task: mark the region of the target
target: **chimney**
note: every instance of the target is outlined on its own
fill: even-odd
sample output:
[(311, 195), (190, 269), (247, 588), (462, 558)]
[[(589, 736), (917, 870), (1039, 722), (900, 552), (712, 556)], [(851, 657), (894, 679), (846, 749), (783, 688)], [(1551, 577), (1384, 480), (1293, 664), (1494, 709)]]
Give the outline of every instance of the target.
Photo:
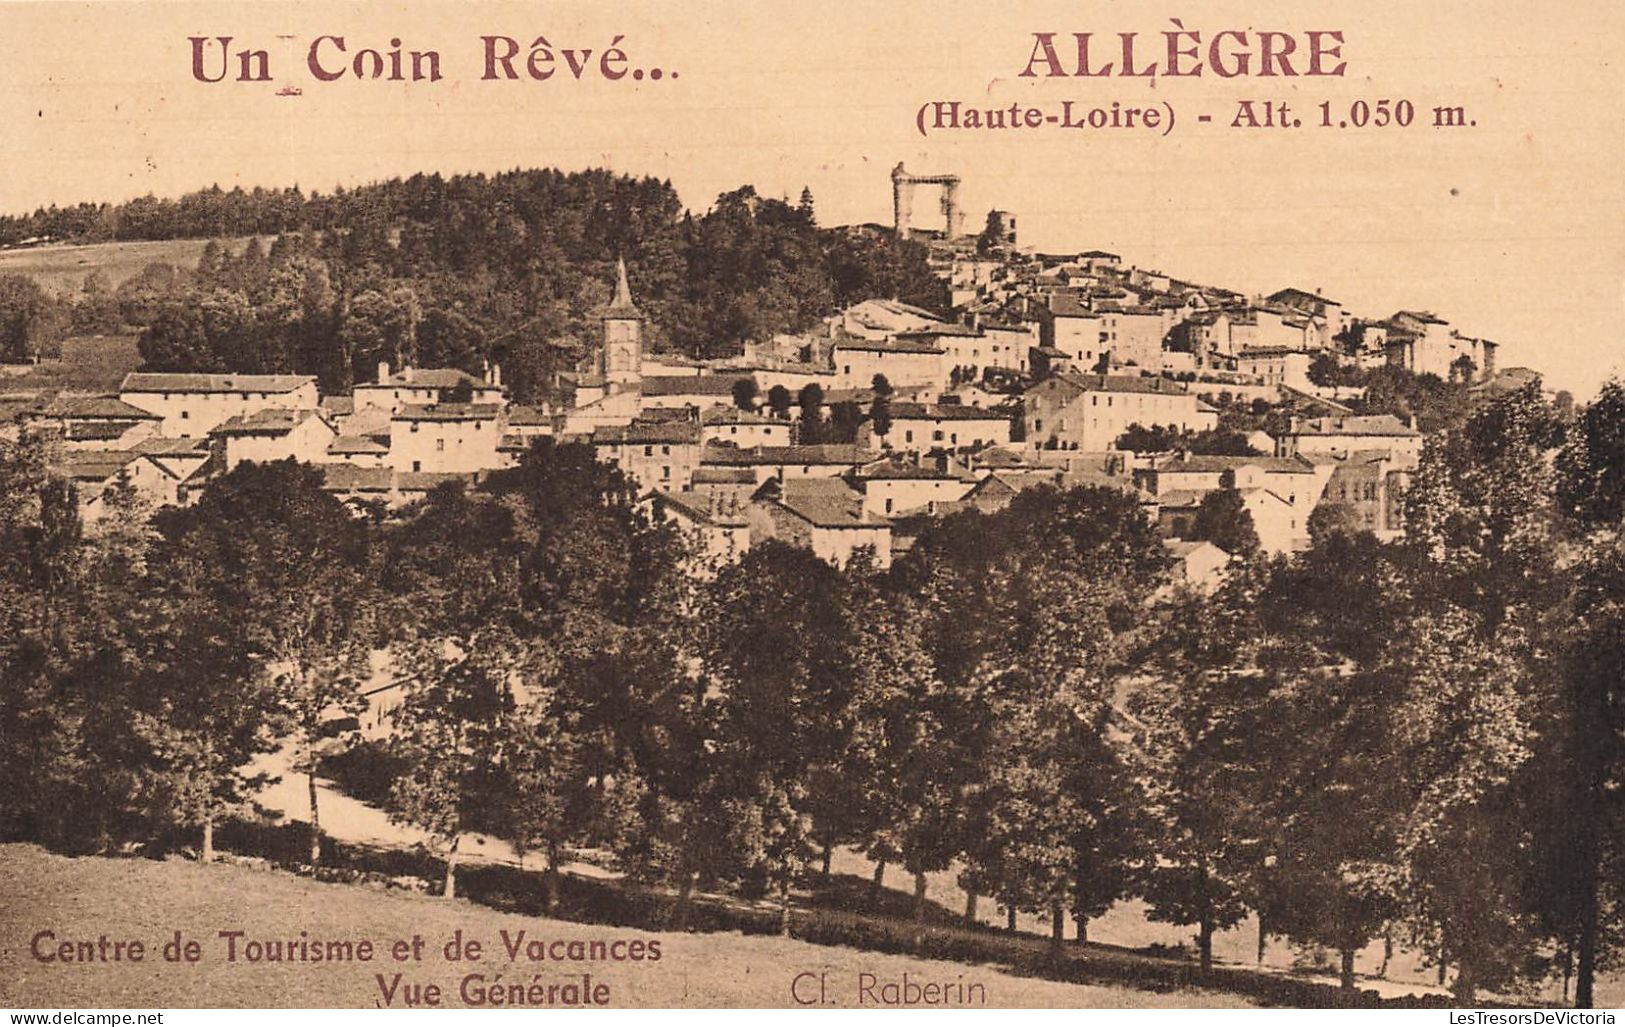
[(377, 384), (386, 384), (390, 374), (390, 365), (388, 361), (379, 361), (377, 365)]

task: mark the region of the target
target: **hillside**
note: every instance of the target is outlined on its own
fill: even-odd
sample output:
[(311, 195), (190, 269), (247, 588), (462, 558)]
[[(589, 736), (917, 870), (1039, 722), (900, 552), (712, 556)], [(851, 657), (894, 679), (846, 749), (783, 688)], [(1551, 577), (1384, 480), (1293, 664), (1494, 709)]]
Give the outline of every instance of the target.
[[(0, 251), (0, 274), (17, 273), (29, 275), (49, 292), (61, 296), (71, 296), (78, 293), (88, 272), (99, 270), (106, 274), (114, 288), (152, 262), (163, 262), (187, 269), (195, 268), (208, 239), (154, 240), (71, 245), (63, 244)], [(224, 241), (232, 253), (240, 252), (247, 242), (245, 237)]]
[[(217, 932), (235, 930), (260, 938), (370, 939), (380, 946), (421, 933), (426, 942), (421, 973), (406, 977), (450, 989), (454, 1006), (458, 983), (469, 971), (532, 980), (533, 964), (511, 966), (500, 946), (501, 929), (547, 939), (659, 942), (659, 962), (539, 964), (543, 982), (568, 980), (584, 972), (609, 986), (609, 1004), (620, 1006), (790, 1006), (790, 981), (799, 973), (828, 974), (831, 1005), (857, 1005), (860, 973), (886, 980), (981, 982), (990, 1006), (1049, 1007), (1120, 1007), (1150, 1004), (1180, 1007), (1243, 1007), (1248, 1002), (1210, 991), (1148, 992), (1120, 986), (1073, 985), (1020, 977), (992, 965), (972, 967), (738, 933), (694, 935), (636, 931), (496, 913), (468, 903), (314, 881), (231, 866), (134, 859), (65, 858), (25, 844), (0, 848), (0, 1006), (357, 1007), (383, 1001), (373, 974), (404, 969), (382, 952), (372, 963), (230, 963)], [(47, 928), (61, 939), (142, 939), (155, 950), (177, 930), (203, 943), (203, 958), (194, 965), (170, 965), (154, 952), (142, 963), (42, 964), (29, 957), (30, 938)], [(444, 963), (435, 952), (460, 928), (465, 939), (485, 940), (489, 953), (479, 966)]]

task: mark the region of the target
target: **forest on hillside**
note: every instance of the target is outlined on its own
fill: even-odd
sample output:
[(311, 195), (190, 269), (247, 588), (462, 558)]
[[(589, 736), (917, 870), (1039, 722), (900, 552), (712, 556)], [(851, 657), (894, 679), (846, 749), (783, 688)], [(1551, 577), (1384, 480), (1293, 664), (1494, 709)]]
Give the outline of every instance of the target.
[[(925, 249), (918, 244), (818, 227), (811, 193), (804, 190), (797, 204), (761, 197), (749, 185), (723, 195), (701, 216), (686, 211), (670, 182), (592, 171), (523, 170), (496, 175), (416, 175), (324, 196), (290, 191), (207, 190), (172, 200), (141, 199), (118, 205), (86, 205), (0, 219), (0, 246), (40, 235), (69, 241), (258, 235), (239, 257), (211, 246), (196, 269), (153, 265), (108, 296), (105, 284), (88, 280), (81, 300), (142, 331), (141, 351), (148, 370), (314, 373), (328, 390), (344, 390), (382, 361), (479, 369), (485, 360), (501, 361), (519, 399), (538, 398), (555, 370), (569, 369), (598, 338), (594, 312), (608, 300), (615, 261), (624, 257), (652, 347), (704, 358), (738, 352), (743, 340), (805, 330), (844, 304), (878, 295), (937, 309), (946, 307), (945, 287), (927, 270)], [(35, 296), (23, 303), (46, 331), (86, 318), (50, 317), (48, 300)], [(39, 353), (37, 334), (19, 323), (16, 333)], [(2, 291), (30, 293), (19, 281)]]

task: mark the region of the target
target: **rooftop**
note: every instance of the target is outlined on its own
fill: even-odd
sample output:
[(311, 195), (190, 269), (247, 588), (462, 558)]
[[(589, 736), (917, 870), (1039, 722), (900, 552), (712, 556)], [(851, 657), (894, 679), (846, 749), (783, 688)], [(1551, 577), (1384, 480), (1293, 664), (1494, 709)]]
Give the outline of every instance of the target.
[(120, 388), (120, 393), (246, 393), (283, 394), (295, 391), (308, 384), (314, 384), (315, 377), (307, 375), (257, 375), (235, 374), (161, 373), (132, 372), (126, 376)]
[(435, 404), (407, 404), (394, 415), (394, 419), (406, 421), (465, 421), (492, 420), (499, 416), (501, 409), (498, 404), (472, 403), (439, 403)]
[(269, 435), (283, 435), (313, 417), (321, 417), (316, 410), (306, 409), (264, 408), (251, 414), (234, 416), (213, 429), (209, 434), (228, 436)]

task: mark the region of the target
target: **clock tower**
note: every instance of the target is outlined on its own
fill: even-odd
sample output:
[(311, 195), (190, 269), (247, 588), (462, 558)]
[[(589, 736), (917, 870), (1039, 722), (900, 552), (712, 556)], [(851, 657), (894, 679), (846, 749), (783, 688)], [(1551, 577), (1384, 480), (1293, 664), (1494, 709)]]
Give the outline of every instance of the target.
[(603, 327), (602, 345), (598, 370), (610, 392), (618, 392), (637, 385), (641, 379), (642, 343), (641, 337), (643, 316), (631, 299), (624, 260), (618, 259), (615, 293), (610, 305), (601, 312)]

